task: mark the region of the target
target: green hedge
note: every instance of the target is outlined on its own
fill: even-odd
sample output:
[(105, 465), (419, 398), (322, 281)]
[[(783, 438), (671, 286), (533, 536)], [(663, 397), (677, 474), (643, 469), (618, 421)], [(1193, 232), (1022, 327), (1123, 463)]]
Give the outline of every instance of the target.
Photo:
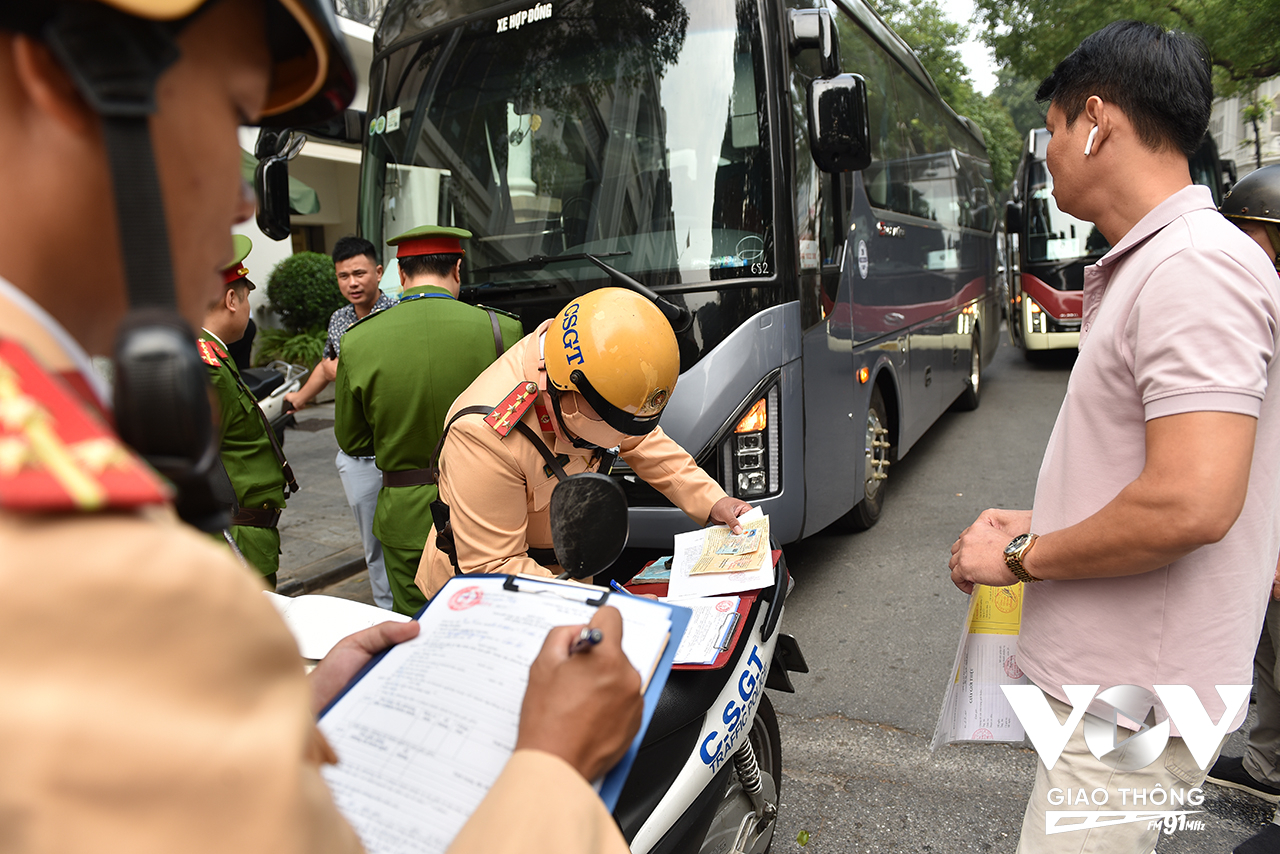
[(332, 313), (347, 304), (338, 286), (333, 263), (328, 255), (312, 252), (296, 253), (278, 264), (270, 275), (267, 286), (267, 294), (285, 329), (294, 335), (324, 330)]

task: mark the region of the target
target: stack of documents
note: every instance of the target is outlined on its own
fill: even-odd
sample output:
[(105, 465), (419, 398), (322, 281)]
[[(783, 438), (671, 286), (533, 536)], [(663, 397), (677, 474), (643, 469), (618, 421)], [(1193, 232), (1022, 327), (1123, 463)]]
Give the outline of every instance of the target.
[(677, 600), (665, 597), (662, 601), (689, 609), (691, 614), (688, 626), (674, 658), (674, 664), (686, 664), (709, 665), (726, 649), (732, 640), (741, 616), (738, 611), (741, 600), (737, 595)]
[(756, 507), (738, 519), (745, 532), (741, 535), (731, 535), (727, 526), (716, 526), (676, 535), (668, 593), (669, 601), (724, 595), (768, 587), (774, 583), (774, 569), (768, 531), (768, 518)]
[[(353, 825), (370, 854), (398, 852), (443, 852), (500, 774), (515, 745), (529, 668), (553, 626), (587, 623), (596, 610), (600, 588), (524, 577), (460, 576), (449, 581), (420, 616), (421, 634), (377, 659), (322, 715), (319, 726), (339, 757), (339, 764), (322, 769), (338, 806)], [(612, 809), (650, 718), (688, 619), (688, 612), (646, 598), (614, 595), (606, 603), (619, 609), (624, 620), (623, 651), (645, 681), (646, 697), (643, 724), (628, 754), (601, 782), (601, 796)]]

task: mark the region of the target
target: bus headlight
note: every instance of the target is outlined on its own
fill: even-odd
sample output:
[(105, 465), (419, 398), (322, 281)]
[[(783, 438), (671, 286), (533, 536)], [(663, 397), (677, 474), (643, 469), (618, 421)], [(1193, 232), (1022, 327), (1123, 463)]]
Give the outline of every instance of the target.
[(1047, 330), (1046, 324), (1047, 320), (1047, 315), (1043, 308), (1032, 298), (1026, 297), (1027, 306), (1030, 317), (1030, 323), (1031, 331), (1035, 333), (1045, 333)]
[(775, 494), (780, 491), (780, 436), (779, 390), (776, 382), (746, 410), (722, 445), (722, 459), (726, 490), (742, 500)]

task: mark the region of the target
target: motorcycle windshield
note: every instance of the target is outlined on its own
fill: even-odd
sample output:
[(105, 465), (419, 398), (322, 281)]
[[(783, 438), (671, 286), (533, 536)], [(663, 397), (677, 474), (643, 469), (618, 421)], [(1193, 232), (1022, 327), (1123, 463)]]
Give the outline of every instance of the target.
[(553, 257), (589, 253), (657, 289), (773, 274), (772, 191), (759, 18), (754, 3), (717, 0), (682, 3), (671, 0), (561, 0), (512, 12), (508, 3), (411, 36), (395, 31), (403, 46), (389, 48), (375, 65), (361, 194), (362, 232), (375, 243), (422, 224), (452, 225), (472, 230), (464, 271), (464, 296), (532, 316), (553, 311), (573, 296), (608, 281), (586, 258), (556, 261)]

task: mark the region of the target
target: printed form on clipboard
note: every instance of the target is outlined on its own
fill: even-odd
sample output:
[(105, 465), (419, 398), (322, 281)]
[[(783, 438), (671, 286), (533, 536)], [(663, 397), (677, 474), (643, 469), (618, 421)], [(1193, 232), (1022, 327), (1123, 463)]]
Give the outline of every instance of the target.
[[(675, 536), (667, 601), (719, 596), (768, 587), (774, 583), (774, 566), (768, 532), (768, 517), (757, 507), (738, 519), (746, 537), (754, 530), (760, 533), (753, 539), (756, 551), (746, 554), (727, 552), (735, 538), (728, 534), (728, 526), (715, 526), (681, 534)], [(719, 564), (726, 568), (715, 568)]]
[[(322, 714), (318, 725), (338, 755), (339, 764), (322, 768), (337, 805), (356, 830), (369, 854), (444, 852), (500, 774), (514, 748), (529, 668), (553, 626), (588, 623), (607, 590), (528, 576), (460, 576), (450, 580), (420, 615), (421, 633), (374, 660)], [(612, 810), (652, 715), (689, 617), (687, 610), (639, 597), (610, 595), (604, 603), (617, 607), (623, 617), (623, 650), (644, 681), (645, 701), (641, 728), (627, 754), (595, 787)]]

